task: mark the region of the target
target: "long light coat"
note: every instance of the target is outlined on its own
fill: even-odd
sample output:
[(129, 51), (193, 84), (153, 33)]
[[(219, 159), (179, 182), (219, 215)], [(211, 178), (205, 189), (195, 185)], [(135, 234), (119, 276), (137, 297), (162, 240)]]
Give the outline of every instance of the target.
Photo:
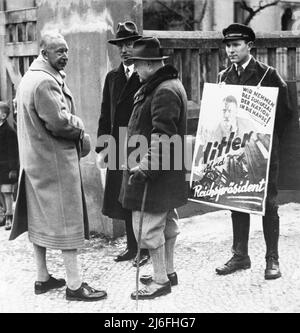
[(20, 168), (19, 187), (12, 231), (10, 237), (11, 241), (28, 230), (30, 242), (43, 247), (66, 250), (82, 247), (84, 243), (84, 237), (88, 238), (88, 224), (85, 201), (82, 186), (78, 150), (79, 141), (84, 129), (81, 119), (74, 115), (75, 109), (72, 95), (64, 83), (63, 76), (49, 65), (46, 61), (39, 57), (32, 65), (21, 81), (17, 95), (17, 112), (18, 137), (20, 156)]

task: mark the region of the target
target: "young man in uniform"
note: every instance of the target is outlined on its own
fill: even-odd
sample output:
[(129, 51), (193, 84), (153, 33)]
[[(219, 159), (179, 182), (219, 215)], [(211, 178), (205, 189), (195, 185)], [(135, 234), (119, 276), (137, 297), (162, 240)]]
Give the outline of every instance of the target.
[[(260, 83), (263, 86), (279, 88), (278, 101), (276, 111), (269, 175), (266, 204), (266, 212), (263, 218), (263, 229), (266, 246), (266, 260), (265, 279), (276, 279), (281, 277), (279, 265), (278, 245), (279, 235), (279, 224), (278, 207), (276, 202), (277, 192), (277, 183), (279, 163), (279, 142), (282, 136), (288, 120), (291, 116), (291, 110), (289, 104), (287, 88), (286, 84), (278, 73), (276, 69), (256, 60), (250, 53), (252, 47), (256, 37), (254, 32), (250, 27), (240, 24), (232, 24), (223, 30), (224, 40), (227, 55), (231, 61), (232, 65), (218, 74), (218, 83), (223, 82), (227, 84), (240, 85), (256, 86)], [(217, 274), (222, 275), (230, 274), (242, 269), (248, 269), (252, 266), (248, 252), (248, 244), (250, 221), (250, 215), (242, 212), (232, 211), (233, 239), (233, 244), (232, 248), (233, 256), (226, 264), (216, 269)]]

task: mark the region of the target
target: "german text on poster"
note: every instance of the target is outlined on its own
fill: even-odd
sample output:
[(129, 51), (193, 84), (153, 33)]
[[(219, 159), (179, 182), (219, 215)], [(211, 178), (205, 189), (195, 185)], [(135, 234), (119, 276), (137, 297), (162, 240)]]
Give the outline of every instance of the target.
[(198, 128), (196, 138), (190, 186), (190, 200), (199, 202), (227, 209), (264, 215), (272, 143), (278, 88), (217, 84), (206, 83), (204, 87)]

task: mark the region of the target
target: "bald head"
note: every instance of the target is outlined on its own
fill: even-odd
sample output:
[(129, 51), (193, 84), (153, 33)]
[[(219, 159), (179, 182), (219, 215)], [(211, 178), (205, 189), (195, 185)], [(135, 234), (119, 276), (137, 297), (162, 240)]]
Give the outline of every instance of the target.
[(45, 32), (42, 36), (40, 45), (41, 49), (41, 53), (44, 58), (55, 70), (59, 71), (64, 69), (67, 64), (68, 60), (68, 46), (66, 41), (64, 37), (60, 33), (51, 31), (49, 32)]

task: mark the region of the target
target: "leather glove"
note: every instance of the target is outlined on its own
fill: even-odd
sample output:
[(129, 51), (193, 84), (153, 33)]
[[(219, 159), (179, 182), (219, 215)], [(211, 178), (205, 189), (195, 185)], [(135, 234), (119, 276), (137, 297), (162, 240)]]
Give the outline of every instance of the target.
[(81, 150), (81, 158), (85, 157), (86, 156), (90, 153), (91, 149), (91, 142), (90, 135), (84, 133), (81, 139), (80, 138)]
[(13, 170), (9, 172), (9, 178), (10, 180), (17, 181), (18, 177), (18, 171), (14, 170)]
[(148, 178), (147, 174), (138, 166), (135, 167), (130, 169), (129, 174), (130, 172), (130, 177), (128, 183), (130, 184), (128, 185), (140, 183), (141, 184), (146, 182)]

